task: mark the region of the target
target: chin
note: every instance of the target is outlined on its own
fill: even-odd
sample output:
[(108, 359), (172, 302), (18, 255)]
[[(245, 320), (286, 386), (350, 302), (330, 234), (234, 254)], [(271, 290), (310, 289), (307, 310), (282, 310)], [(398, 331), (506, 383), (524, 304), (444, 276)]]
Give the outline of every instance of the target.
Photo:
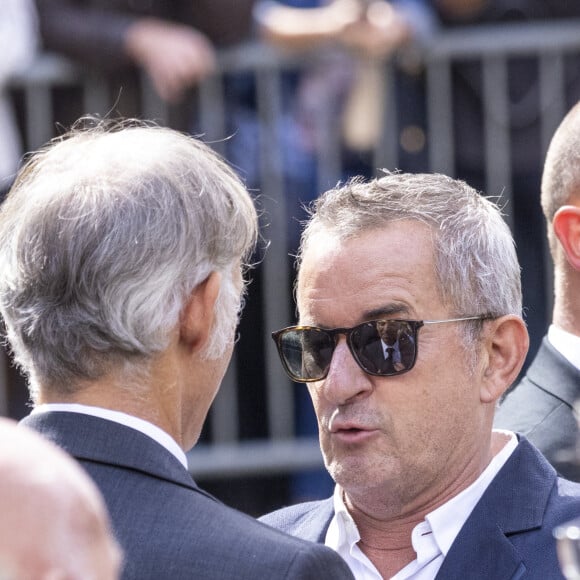
[(338, 458), (334, 457), (325, 462), (327, 469), (334, 481), (347, 491), (352, 490), (369, 490), (377, 488), (384, 489), (393, 485), (400, 479), (401, 467), (397, 462), (389, 461), (386, 457), (366, 456), (353, 454)]

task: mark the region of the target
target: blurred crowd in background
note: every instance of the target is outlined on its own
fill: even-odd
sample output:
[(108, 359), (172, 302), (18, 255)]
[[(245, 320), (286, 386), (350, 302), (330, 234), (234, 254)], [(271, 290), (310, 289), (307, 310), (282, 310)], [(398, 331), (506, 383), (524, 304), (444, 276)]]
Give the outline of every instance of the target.
[[(463, 27), (556, 21), (580, 17), (580, 4), (558, 0), (196, 0), (3, 0), (0, 21), (2, 56), (0, 64), (0, 185), (5, 194), (23, 153), (32, 145), (25, 142), (28, 112), (21, 83), (13, 83), (16, 77), (23, 79), (41, 55), (57, 54), (80, 66), (81, 74), (95, 74), (107, 84), (108, 108), (101, 115), (142, 117), (144, 83), (171, 113), (167, 123), (203, 138), (207, 119), (199, 118), (199, 86), (221, 72), (221, 56), (258, 42), (255, 70), (232, 66), (222, 75), (225, 123), (218, 145), (260, 203), (270, 193), (263, 188), (263, 127), (265, 116), (258, 99), (260, 53), (277, 51), (294, 62), (280, 73), (280, 109), (274, 115), (280, 176), (285, 198), (287, 267), (291, 271), (305, 206), (332, 183), (320, 178), (320, 162), (329, 138), (321, 119), (331, 120), (333, 142), (340, 152), (338, 179), (360, 174), (370, 177), (380, 168), (417, 172), (430, 171), (429, 151), (440, 145), (430, 141), (424, 56), (432, 39)], [(538, 80), (538, 58), (524, 54), (509, 60), (507, 74), (511, 183), (503, 185), (512, 192), (509, 208), (522, 270), (526, 319), (531, 337), (530, 359), (535, 353), (550, 321), (550, 284), (544, 266), (544, 226), (539, 199), (543, 158), (541, 113), (546, 106)], [(450, 71), (455, 175), (486, 194), (499, 195), (501, 191), (486, 191), (486, 103), (481, 60), (475, 57), (454, 63)], [(273, 328), (265, 328), (262, 313), (263, 271), (257, 266), (242, 320), (237, 355), (238, 368), (240, 439), (267, 438), (263, 342)], [(213, 483), (215, 493), (229, 503), (256, 514), (283, 503), (330, 495), (333, 483), (322, 468), (315, 472), (269, 477), (267, 485), (257, 486), (253, 479)], [(51, 104), (54, 135), (86, 113), (81, 83), (55, 87)], [(390, 130), (396, 138), (395, 166), (377, 165), (376, 151), (389, 120), (384, 118), (386, 99), (393, 99), (397, 113)], [(27, 413), (26, 390), (16, 370), (8, 366), (6, 414), (19, 419)], [(316, 437), (316, 425), (305, 389), (295, 387), (295, 429), (297, 436)], [(564, 60), (565, 111), (580, 98), (580, 50)], [(390, 83), (385, 83), (385, 63), (390, 63)], [(264, 228), (265, 240), (278, 233)], [(489, 44), (496, 42), (490, 32)]]

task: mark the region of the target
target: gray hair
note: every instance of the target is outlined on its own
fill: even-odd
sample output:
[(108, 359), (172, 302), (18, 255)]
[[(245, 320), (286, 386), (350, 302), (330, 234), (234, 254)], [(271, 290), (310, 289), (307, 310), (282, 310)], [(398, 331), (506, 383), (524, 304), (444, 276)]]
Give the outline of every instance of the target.
[(249, 258), (257, 239), (257, 214), (249, 194), (235, 173), (206, 144), (173, 130), (139, 122), (100, 122), (83, 120), (66, 135), (49, 143), (26, 162), (0, 212), (0, 309), (16, 359), (32, 379), (66, 392), (78, 388), (74, 381), (94, 380), (117, 368), (142, 366), (167, 346), (171, 329), (176, 326), (185, 301), (193, 289), (214, 271), (222, 272), (222, 285), (216, 308), (216, 324), (206, 355), (213, 358), (222, 354), (232, 338), (243, 289), (232, 290), (231, 274)]
[(551, 141), (546, 157), (542, 179), (541, 203), (546, 220), (551, 253), (554, 258), (559, 245), (553, 229), (552, 221), (559, 208), (570, 202), (573, 195), (580, 197), (580, 102), (570, 110), (556, 131)]
[(388, 173), (383, 177), (367, 182), (357, 178), (322, 195), (313, 205), (310, 219), (303, 233), (298, 259), (299, 266), (308, 246), (321, 231), (334, 235), (341, 239), (353, 238), (362, 232), (383, 227), (388, 223), (400, 220), (416, 220), (429, 226), (433, 233), (436, 272), (443, 301), (453, 309), (456, 316), (521, 314), (522, 306), (520, 271), (513, 239), (497, 205), (463, 182), (440, 174), (418, 174)]

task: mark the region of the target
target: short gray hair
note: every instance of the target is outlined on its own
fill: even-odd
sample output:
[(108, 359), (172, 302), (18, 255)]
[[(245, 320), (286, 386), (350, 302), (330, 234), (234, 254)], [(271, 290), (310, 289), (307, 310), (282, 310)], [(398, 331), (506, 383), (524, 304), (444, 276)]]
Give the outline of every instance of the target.
[[(257, 240), (257, 215), (251, 197), (232, 169), (206, 145), (193, 138), (170, 129), (137, 121), (101, 122), (86, 119), (33, 155), (21, 170), (0, 212), (0, 309), (16, 359), (32, 378), (59, 390), (75, 390), (75, 380), (95, 380), (114, 369), (144, 364), (167, 346), (170, 330), (176, 325), (185, 302), (191, 291), (214, 271), (222, 272), (224, 289), (230, 296), (218, 298), (215, 327), (222, 336), (211, 344), (206, 355), (214, 357), (225, 349), (224, 336), (237, 320), (241, 296), (238, 288), (236, 304), (231, 301), (231, 273), (249, 258)], [(232, 320), (223, 320), (224, 299), (229, 305), (225, 309)]]
[(312, 206), (310, 219), (303, 233), (298, 258), (299, 267), (305, 251), (318, 232), (324, 231), (343, 239), (352, 238), (363, 232), (381, 228), (391, 222), (402, 220), (416, 220), (429, 226), (433, 233), (436, 273), (443, 302), (451, 307), (457, 316), (521, 314), (522, 304), (520, 270), (511, 233), (497, 205), (463, 182), (440, 174), (420, 174), (388, 173), (383, 177), (366, 182), (360, 178), (354, 178), (347, 183), (323, 194)]
[(541, 198), (542, 206), (547, 225), (548, 236), (552, 255), (555, 259), (557, 249), (559, 245), (553, 229), (552, 222), (555, 214), (559, 208), (571, 202), (572, 195), (580, 199), (580, 102), (568, 112), (556, 131), (551, 141), (546, 157), (542, 179)]

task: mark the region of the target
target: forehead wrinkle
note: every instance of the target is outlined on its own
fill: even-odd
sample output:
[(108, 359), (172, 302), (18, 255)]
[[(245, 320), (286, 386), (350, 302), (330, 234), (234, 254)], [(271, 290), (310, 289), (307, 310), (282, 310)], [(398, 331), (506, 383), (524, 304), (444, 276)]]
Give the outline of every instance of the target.
[[(413, 298), (409, 293), (409, 282), (406, 276), (384, 271), (380, 266), (380, 274), (376, 275), (368, 271), (364, 280), (359, 280), (360, 284), (354, 286), (349, 283), (349, 276), (343, 276), (331, 283), (324, 273), (318, 271), (308, 278), (308, 282), (303, 284), (298, 295), (298, 308), (301, 324), (315, 323), (322, 327), (328, 328), (359, 323), (365, 321), (389, 317), (391, 318), (399, 316), (410, 317), (415, 311), (411, 303)], [(384, 277), (388, 282), (388, 286), (382, 286), (386, 292), (397, 292), (400, 298), (387, 299), (377, 291), (377, 281)], [(349, 304), (348, 309), (338, 309), (341, 314), (341, 324), (336, 323), (337, 304)]]
[(297, 294), (299, 316), (302, 324), (324, 325), (328, 327), (347, 327), (378, 316), (403, 316), (413, 318), (430, 315), (435, 303), (440, 303), (438, 288), (433, 260), (433, 246), (432, 233), (422, 224), (399, 222), (379, 231), (365, 232), (356, 237), (338, 241), (333, 236), (321, 232), (316, 235), (316, 243), (311, 243), (304, 254), (299, 275)]

